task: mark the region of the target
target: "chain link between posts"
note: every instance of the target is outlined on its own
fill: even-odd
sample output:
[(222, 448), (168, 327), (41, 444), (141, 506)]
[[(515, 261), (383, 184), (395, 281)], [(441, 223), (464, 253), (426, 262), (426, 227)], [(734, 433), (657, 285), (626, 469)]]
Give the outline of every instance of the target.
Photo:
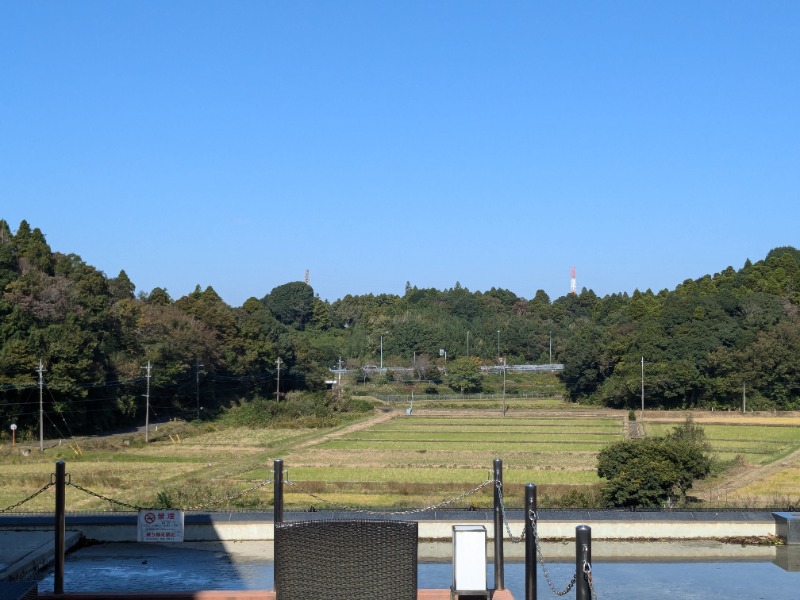
[(498, 492), (498, 497), (500, 505), (502, 518), (504, 524), (508, 535), (512, 543), (522, 543), (525, 538), (525, 528), (523, 525), (523, 530), (521, 534), (518, 538), (515, 538), (511, 532), (509, 520), (507, 517), (502, 488), (502, 482), (499, 480), (495, 480), (495, 486)]
[(205, 505), (184, 508), (181, 510), (200, 510), (207, 507), (217, 506), (230, 501), (235, 500), (259, 489), (265, 487), (274, 483), (274, 480), (269, 479), (252, 486), (244, 490), (234, 493)]
[[(274, 483), (274, 480), (266, 480), (244, 490), (230, 494), (224, 497), (206, 504), (187, 507), (171, 507), (177, 510), (192, 511), (200, 510), (209, 507), (218, 506), (227, 502), (241, 497), (254, 491)], [(113, 504), (138, 511), (141, 510), (153, 510), (154, 507), (144, 507), (127, 503), (111, 498), (90, 490), (68, 480), (67, 485), (71, 486), (89, 495)]]
[(47, 484), (26, 498), (18, 502), (3, 509), (0, 509), (0, 513), (10, 512), (16, 508), (32, 500), (45, 491), (49, 488), (55, 485), (52, 481)]
[[(550, 576), (544, 559), (538, 534), (537, 523), (538, 517), (534, 511), (529, 511), (527, 517), (531, 524), (536, 552), (538, 561), (541, 566), (544, 577), (551, 591), (556, 595), (561, 597), (567, 595), (575, 585), (577, 581), (577, 574), (573, 574), (571, 579), (566, 588), (562, 590), (556, 588)], [(502, 483), (497, 479), (495, 483), (498, 493), (502, 516), (508, 535), (511, 539), (512, 543), (520, 543), (524, 541), (525, 537), (525, 528), (523, 525), (523, 533), (516, 539), (511, 532), (509, 521), (507, 517), (502, 488)], [(589, 565), (589, 581), (591, 589), (591, 568)], [(584, 569), (589, 564), (584, 560)], [(594, 594), (592, 600), (597, 600)]]
[(144, 510), (144, 508), (117, 500), (87, 489), (69, 480), (65, 484), (89, 495), (103, 500), (112, 504), (135, 510)]
[(570, 592), (577, 582), (577, 573), (574, 573), (566, 588), (562, 590), (558, 590), (555, 586), (550, 576), (545, 563), (538, 534), (538, 516), (534, 511), (530, 511), (528, 517), (532, 524), (532, 528), (538, 560), (542, 568), (543, 574), (548, 586), (555, 595), (560, 596), (564, 596)]

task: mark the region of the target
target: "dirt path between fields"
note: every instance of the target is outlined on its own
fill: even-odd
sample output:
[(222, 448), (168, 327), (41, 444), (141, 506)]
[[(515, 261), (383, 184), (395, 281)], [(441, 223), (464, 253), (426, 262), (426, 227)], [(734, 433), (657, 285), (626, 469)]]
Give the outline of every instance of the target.
[(692, 491), (692, 495), (706, 501), (724, 501), (733, 496), (737, 495), (738, 491), (752, 483), (765, 480), (786, 469), (800, 469), (800, 449), (781, 459), (766, 465), (741, 465), (729, 470), (725, 475), (725, 480), (723, 484), (711, 482), (698, 483)]
[(296, 445), (293, 450), (305, 449), (314, 446), (322, 444), (333, 439), (336, 439), (357, 431), (367, 429), (375, 425), (386, 422), (400, 414), (398, 410), (389, 409), (377, 413), (368, 419), (353, 424), (346, 427), (306, 441)]

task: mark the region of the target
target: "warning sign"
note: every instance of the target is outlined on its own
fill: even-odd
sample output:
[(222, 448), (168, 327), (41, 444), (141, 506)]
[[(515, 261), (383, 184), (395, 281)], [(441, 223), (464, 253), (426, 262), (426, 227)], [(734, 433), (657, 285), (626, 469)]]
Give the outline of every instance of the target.
[(184, 513), (180, 510), (148, 510), (139, 510), (138, 516), (137, 541), (142, 542), (184, 542)]

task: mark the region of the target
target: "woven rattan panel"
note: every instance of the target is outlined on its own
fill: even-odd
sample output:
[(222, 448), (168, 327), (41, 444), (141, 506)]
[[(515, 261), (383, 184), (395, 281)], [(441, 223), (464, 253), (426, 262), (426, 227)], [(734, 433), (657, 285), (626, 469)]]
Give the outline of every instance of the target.
[(0, 600), (34, 600), (38, 598), (38, 583), (29, 581), (4, 581), (0, 583)]
[(275, 532), (275, 587), (277, 600), (375, 600), (380, 597), (395, 600), (417, 600), (417, 522), (365, 521), (308, 521), (277, 524)]

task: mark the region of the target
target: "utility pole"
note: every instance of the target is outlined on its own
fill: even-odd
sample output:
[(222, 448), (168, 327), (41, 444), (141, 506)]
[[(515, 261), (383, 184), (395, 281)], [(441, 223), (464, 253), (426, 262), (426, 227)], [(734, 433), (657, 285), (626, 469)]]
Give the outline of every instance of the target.
[(276, 400), (278, 400), (279, 402), (280, 396), (280, 378), (281, 360), (279, 357), (276, 361), (277, 369), (277, 379), (276, 396)]
[(383, 335), (381, 335), (380, 338), (380, 368), (382, 372), (383, 366)]
[(147, 366), (141, 368), (146, 369), (146, 392), (145, 396), (146, 400), (145, 431), (145, 443), (149, 442), (149, 408), (150, 388), (151, 368), (151, 364), (148, 360)]
[(503, 373), (503, 417), (506, 413), (506, 360), (504, 356), (502, 365)]
[(469, 342), (470, 331), (468, 329), (466, 337), (466, 345), (467, 355), (468, 359), (470, 357), (470, 353)]
[(342, 361), (341, 356), (338, 362), (338, 380), (337, 384), (339, 399), (341, 402), (342, 394), (341, 379)]
[(644, 410), (644, 360), (642, 355), (641, 362), (641, 407), (642, 417)]
[(201, 415), (200, 414), (200, 403), (199, 386), (199, 382), (200, 368), (205, 366), (199, 362), (196, 358), (196, 390), (197, 412), (197, 419), (199, 420)]
[(552, 365), (552, 331), (550, 331), (549, 352), (549, 364)]
[(746, 384), (747, 383), (743, 382), (742, 401), (742, 412), (746, 414)]
[(497, 330), (497, 352), (498, 364), (500, 361), (500, 330)]
[(44, 451), (43, 440), (44, 431), (43, 424), (43, 419), (44, 415), (43, 406), (43, 372), (45, 371), (42, 360), (40, 358), (39, 363), (37, 371), (39, 375), (38, 386), (39, 384), (40, 416), (40, 451)]

